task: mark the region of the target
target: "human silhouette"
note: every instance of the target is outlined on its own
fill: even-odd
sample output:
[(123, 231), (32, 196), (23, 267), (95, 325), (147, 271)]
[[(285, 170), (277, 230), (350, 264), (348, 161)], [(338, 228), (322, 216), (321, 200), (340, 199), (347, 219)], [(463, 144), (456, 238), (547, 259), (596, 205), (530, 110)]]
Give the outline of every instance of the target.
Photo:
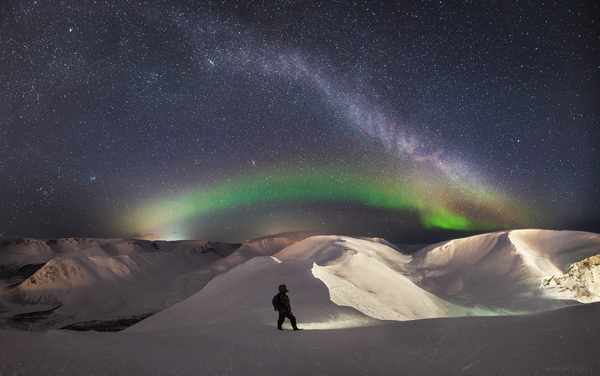
[(289, 296), (286, 294), (288, 291), (286, 285), (279, 285), (279, 293), (276, 295), (275, 300), (279, 297), (279, 304), (277, 304), (276, 309), (279, 313), (279, 319), (278, 317), (277, 327), (279, 330), (283, 330), (282, 326), (286, 317), (290, 320), (292, 327), (294, 331), (300, 330), (297, 326), (296, 319), (292, 312)]

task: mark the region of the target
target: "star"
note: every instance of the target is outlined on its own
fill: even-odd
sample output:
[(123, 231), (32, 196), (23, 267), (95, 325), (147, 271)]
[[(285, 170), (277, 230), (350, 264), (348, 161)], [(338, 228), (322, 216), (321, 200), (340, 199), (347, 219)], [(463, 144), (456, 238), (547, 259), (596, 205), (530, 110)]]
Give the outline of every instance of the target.
[(175, 237), (236, 241), (268, 235), (269, 230), (314, 230), (362, 236), (363, 230), (373, 236), (429, 242), (462, 234), (528, 227), (598, 231), (600, 167), (597, 162), (599, 134), (596, 114), (598, 70), (593, 12), (599, 6), (586, 3), (545, 5), (515, 3), (496, 9), (473, 3), (342, 3), (330, 1), (302, 5), (282, 1), (277, 8), (238, 2), (182, 2), (173, 0), (155, 4), (112, 1), (66, 6), (40, 2), (15, 1), (6, 6), (0, 44), (1, 78), (5, 84), (0, 101), (0, 209), (8, 215), (0, 221), (0, 232), (8, 236), (39, 237)]

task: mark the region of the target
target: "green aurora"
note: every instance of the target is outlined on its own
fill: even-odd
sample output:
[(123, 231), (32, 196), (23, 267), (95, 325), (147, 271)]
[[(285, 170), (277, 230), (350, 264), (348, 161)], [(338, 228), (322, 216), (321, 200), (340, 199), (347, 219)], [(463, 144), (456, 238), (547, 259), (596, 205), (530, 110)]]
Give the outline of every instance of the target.
[[(423, 227), (427, 229), (436, 228), (459, 230), (481, 230), (490, 231), (507, 228), (511, 223), (505, 218), (510, 217), (500, 203), (504, 201), (498, 194), (480, 188), (458, 187), (449, 187), (438, 182), (426, 182), (422, 179), (388, 176), (324, 169), (298, 169), (286, 171), (257, 172), (253, 174), (225, 180), (219, 183), (183, 194), (143, 205), (128, 220), (136, 232), (142, 233), (191, 218), (234, 208), (249, 207), (272, 203), (309, 200), (313, 202), (343, 202), (368, 205), (372, 207), (406, 211), (418, 213)], [(465, 212), (464, 207), (470, 208)]]

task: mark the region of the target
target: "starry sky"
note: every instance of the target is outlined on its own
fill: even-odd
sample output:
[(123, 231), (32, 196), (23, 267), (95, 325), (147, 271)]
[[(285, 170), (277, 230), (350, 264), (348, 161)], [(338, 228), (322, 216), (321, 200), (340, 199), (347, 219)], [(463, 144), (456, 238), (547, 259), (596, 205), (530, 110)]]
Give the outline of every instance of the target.
[(594, 1), (283, 1), (103, 1), (15, 0), (0, 3), (0, 235), (14, 237), (128, 237), (148, 239), (200, 239), (235, 242), (285, 231), (310, 230), (346, 235), (383, 237), (393, 242), (432, 242), (463, 235), (515, 228), (537, 228), (600, 231), (599, 72), (598, 2)]

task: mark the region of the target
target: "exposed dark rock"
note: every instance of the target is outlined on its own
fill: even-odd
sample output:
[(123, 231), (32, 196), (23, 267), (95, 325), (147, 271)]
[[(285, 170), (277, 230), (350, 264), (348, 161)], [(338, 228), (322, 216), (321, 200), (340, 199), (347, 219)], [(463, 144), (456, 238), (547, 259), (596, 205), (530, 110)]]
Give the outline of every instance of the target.
[(85, 331), (112, 332), (116, 332), (121, 331), (135, 324), (152, 315), (156, 312), (146, 314), (137, 316), (125, 317), (112, 320), (96, 320), (76, 323), (60, 328), (62, 330)]

